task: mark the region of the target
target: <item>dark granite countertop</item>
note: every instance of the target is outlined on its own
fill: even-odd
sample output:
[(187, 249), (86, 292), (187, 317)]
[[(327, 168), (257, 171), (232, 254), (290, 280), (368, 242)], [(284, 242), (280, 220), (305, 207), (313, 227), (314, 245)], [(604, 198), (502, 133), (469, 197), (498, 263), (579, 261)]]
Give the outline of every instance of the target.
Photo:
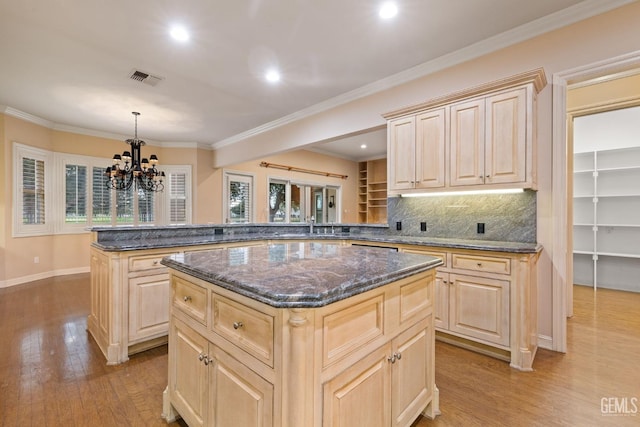
[(439, 258), (423, 255), (401, 253), (388, 249), (357, 246), (347, 246), (316, 241), (274, 243), (263, 246), (250, 246), (172, 255), (163, 259), (161, 264), (248, 297), (278, 308), (299, 308), (320, 307), (436, 267), (443, 263)]
[(92, 243), (93, 246), (105, 251), (115, 252), (148, 249), (180, 247), (225, 243), (247, 242), (259, 240), (310, 240), (317, 241), (343, 239), (347, 240), (387, 244), (408, 244), (420, 246), (483, 250), (516, 253), (538, 253), (543, 247), (536, 243), (509, 242), (501, 241), (449, 239), (443, 238), (425, 237), (385, 234), (353, 234), (345, 233), (325, 234), (293, 233), (248, 233), (244, 234), (198, 235), (179, 237), (154, 237), (146, 239), (124, 240), (116, 240)]

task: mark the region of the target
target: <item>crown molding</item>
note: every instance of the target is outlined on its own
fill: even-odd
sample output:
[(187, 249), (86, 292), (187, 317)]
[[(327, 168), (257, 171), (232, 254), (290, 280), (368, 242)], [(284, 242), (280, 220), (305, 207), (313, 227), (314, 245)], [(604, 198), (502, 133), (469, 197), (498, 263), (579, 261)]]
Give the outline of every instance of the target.
[(36, 116), (16, 109), (8, 106), (2, 106), (2, 112), (10, 116), (30, 122), (41, 126), (49, 128), (53, 128), (54, 122)]
[[(10, 116), (30, 122), (47, 128), (56, 131), (65, 132), (120, 141), (125, 141), (132, 136), (84, 128), (56, 123), (8, 106), (0, 105), (0, 112)], [(194, 148), (208, 150), (212, 150), (210, 144), (194, 142), (163, 142), (152, 140), (144, 139), (146, 145), (164, 148)]]
[(257, 127), (211, 144), (211, 149), (218, 149), (296, 121), (405, 83), (487, 54), (534, 37), (597, 15), (631, 3), (637, 0), (587, 0), (573, 6), (530, 22), (521, 26), (486, 39), (445, 55), (348, 92)]

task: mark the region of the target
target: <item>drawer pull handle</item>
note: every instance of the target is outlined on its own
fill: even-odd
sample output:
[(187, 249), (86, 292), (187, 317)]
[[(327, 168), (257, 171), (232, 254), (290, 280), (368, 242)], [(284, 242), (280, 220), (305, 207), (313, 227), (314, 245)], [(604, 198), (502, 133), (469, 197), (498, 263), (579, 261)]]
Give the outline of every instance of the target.
[(242, 328), (244, 326), (243, 322), (234, 322), (233, 324), (233, 328), (237, 330), (238, 329)]
[(183, 299), (184, 302), (188, 302), (192, 301), (192, 297), (190, 296), (184, 296)]

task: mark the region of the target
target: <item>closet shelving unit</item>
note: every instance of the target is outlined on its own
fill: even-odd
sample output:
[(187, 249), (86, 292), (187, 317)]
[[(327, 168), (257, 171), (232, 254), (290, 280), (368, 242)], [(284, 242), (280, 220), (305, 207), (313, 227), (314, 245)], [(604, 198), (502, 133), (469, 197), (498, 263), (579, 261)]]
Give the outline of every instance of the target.
[(574, 283), (634, 291), (640, 291), (640, 147), (609, 149), (574, 153), (574, 244)]

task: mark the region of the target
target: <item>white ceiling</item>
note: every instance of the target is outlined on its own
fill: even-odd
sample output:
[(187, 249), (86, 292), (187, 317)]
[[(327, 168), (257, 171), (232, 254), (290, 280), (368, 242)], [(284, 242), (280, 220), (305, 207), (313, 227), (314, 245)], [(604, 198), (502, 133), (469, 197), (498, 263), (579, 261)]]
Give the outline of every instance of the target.
[[(138, 137), (159, 143), (196, 143), (209, 146), (365, 86), (495, 36), (525, 26), (550, 29), (626, 3), (622, 0), (396, 0), (400, 12), (394, 19), (383, 21), (377, 16), (378, 0), (200, 0), (182, 1), (160, 0), (0, 0), (0, 103), (6, 113), (33, 115), (60, 129), (130, 135), (134, 132), (132, 110), (141, 112)], [(384, 151), (384, 131), (378, 130), (366, 135), (357, 135), (316, 148), (354, 159), (375, 158), (378, 154), (358, 148), (366, 140)], [(155, 87), (128, 78), (134, 68), (163, 78)], [(190, 31), (189, 42), (177, 42), (168, 35), (169, 27), (178, 22)], [(263, 79), (268, 67), (278, 67), (283, 78), (273, 86)]]

